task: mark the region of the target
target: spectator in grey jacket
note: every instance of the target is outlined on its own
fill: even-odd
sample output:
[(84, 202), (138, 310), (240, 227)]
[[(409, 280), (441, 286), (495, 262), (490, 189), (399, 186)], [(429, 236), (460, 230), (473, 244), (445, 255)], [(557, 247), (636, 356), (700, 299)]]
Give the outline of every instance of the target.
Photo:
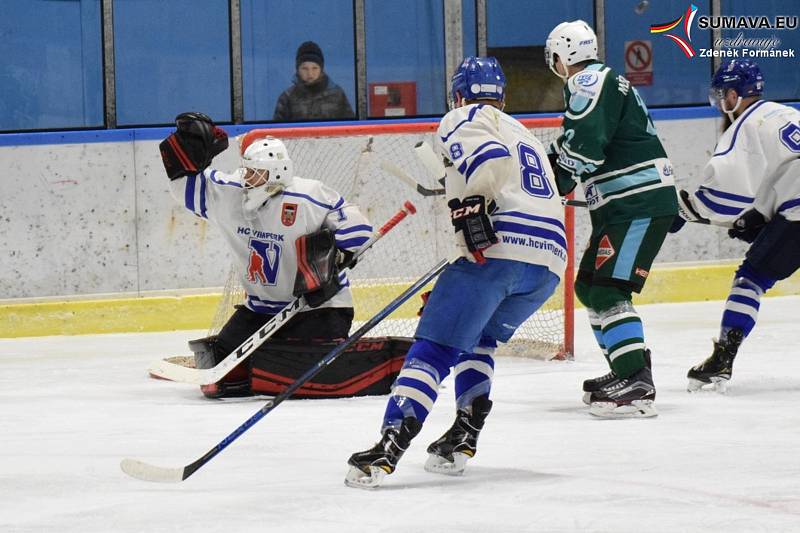
[(324, 58), (321, 48), (310, 40), (299, 45), (296, 56), (296, 76), (292, 86), (283, 92), (278, 99), (273, 118), (276, 121), (316, 120), (333, 119), (350, 119), (355, 118), (355, 114), (342, 89), (331, 80), (324, 71)]

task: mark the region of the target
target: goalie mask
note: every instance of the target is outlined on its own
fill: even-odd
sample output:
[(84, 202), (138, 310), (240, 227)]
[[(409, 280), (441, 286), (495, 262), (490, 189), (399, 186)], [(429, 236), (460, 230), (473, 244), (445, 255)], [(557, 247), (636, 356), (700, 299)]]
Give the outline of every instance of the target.
[(242, 154), (242, 184), (245, 193), (244, 208), (248, 211), (254, 210), (261, 206), (266, 200), (282, 191), (291, 184), (293, 177), (293, 164), (283, 143), (278, 138), (267, 136), (255, 140), (246, 147)]
[[(597, 37), (591, 27), (583, 19), (561, 23), (553, 29), (546, 40), (545, 49), (545, 56), (546, 62), (551, 71), (564, 80), (569, 78), (566, 72), (566, 66), (575, 64), (590, 60), (598, 60)], [(555, 58), (556, 54), (564, 68), (565, 73), (561, 74), (555, 67)]]

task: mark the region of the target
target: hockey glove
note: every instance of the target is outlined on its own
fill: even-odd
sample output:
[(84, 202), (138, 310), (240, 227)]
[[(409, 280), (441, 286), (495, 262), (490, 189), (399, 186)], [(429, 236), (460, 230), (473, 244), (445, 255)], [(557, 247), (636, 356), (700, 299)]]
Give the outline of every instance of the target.
[(556, 185), (560, 196), (566, 196), (575, 189), (577, 182), (573, 177), (571, 173), (558, 165), (558, 154), (550, 153), (548, 155), (548, 159), (555, 175)]
[(685, 190), (681, 189), (678, 193), (677, 204), (678, 202), (678, 215), (686, 221), (707, 224), (711, 222), (698, 213), (692, 202), (692, 196)]
[(686, 220), (678, 214), (676, 214), (670, 227), (668, 230), (669, 233), (676, 233), (681, 230), (686, 223)]
[(200, 172), (208, 167), (214, 157), (223, 151), (228, 147), (228, 138), (226, 132), (220, 128), (215, 126), (213, 122), (207, 115), (197, 112), (180, 113), (176, 118), (176, 131), (159, 144), (163, 164), (168, 176), (172, 180)]
[[(486, 262), (482, 252), (499, 241), (487, 211), (486, 201), (483, 196), (473, 195), (460, 200), (456, 198), (450, 200), (447, 205), (451, 210), (451, 220), (456, 232), (460, 247), (466, 248), (464, 256), (471, 261), (481, 263)], [(463, 237), (463, 244), (459, 241)]]
[(728, 234), (730, 238), (742, 240), (748, 243), (752, 243), (757, 238), (761, 231), (767, 223), (766, 219), (760, 212), (755, 209), (749, 209), (733, 222), (733, 229), (729, 229)]
[(298, 237), (295, 242), (297, 265), (298, 269), (295, 279), (293, 295), (297, 297), (303, 296), (310, 307), (315, 308), (330, 299), (340, 291), (341, 287), (338, 277), (338, 270), (336, 266), (337, 254), (333, 233), (328, 229), (324, 228), (314, 233)]
[(354, 252), (342, 249), (338, 249), (337, 253), (336, 264), (337, 270), (341, 271), (347, 268), (353, 268), (357, 263), (357, 259), (355, 259), (355, 254)]

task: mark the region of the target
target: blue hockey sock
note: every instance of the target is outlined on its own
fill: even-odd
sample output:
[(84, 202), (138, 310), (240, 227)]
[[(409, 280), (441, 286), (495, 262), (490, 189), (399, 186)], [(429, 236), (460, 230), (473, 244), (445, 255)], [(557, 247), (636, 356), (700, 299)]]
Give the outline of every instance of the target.
[(735, 329), (740, 329), (746, 338), (754, 327), (756, 322), (759, 309), (761, 296), (774, 285), (775, 280), (763, 277), (757, 273), (746, 262), (737, 270), (731, 290), (726, 302), (720, 329), (720, 340), (726, 339), (728, 331)]
[(422, 424), (425, 420), (438, 396), (438, 388), (441, 382), (449, 373), (459, 353), (458, 349), (445, 346), (424, 339), (415, 341), (407, 355), (405, 362), (396, 380), (384, 414), (383, 428), (400, 426), (404, 418), (409, 417), (417, 418)]
[(455, 383), (456, 407), (460, 410), (465, 410), (471, 407), (473, 401), (476, 397), (489, 395), (491, 388), (494, 366), (493, 355), (497, 346), (496, 340), (488, 337), (483, 337), (473, 353), (463, 353), (458, 357), (458, 361), (455, 367)]

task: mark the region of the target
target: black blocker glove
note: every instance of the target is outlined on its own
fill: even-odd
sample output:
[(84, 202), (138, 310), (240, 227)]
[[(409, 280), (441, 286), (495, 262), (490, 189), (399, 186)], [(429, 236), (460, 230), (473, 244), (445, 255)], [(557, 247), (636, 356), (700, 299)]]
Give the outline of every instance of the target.
[(767, 223), (765, 217), (755, 209), (750, 209), (742, 214), (734, 221), (733, 226), (728, 232), (729, 237), (733, 239), (738, 239), (751, 244), (757, 238), (761, 231)]

